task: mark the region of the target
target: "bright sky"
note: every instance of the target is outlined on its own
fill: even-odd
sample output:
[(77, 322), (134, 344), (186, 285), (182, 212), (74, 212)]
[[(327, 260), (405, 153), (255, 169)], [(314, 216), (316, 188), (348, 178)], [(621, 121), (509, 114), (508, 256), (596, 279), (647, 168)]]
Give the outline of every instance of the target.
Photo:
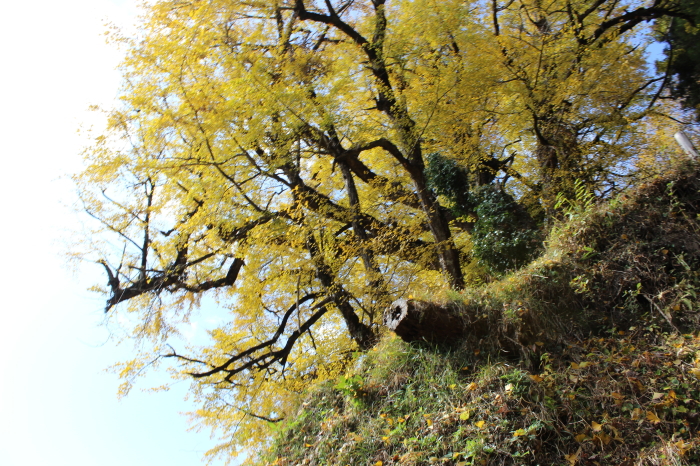
[(216, 444), (207, 433), (187, 432), (187, 418), (179, 413), (194, 408), (183, 400), (185, 385), (166, 393), (148, 394), (136, 390), (121, 402), (116, 399), (118, 379), (103, 370), (116, 361), (127, 359), (129, 348), (107, 343), (107, 332), (101, 326), (104, 299), (84, 290), (93, 283), (105, 281), (96, 268), (74, 274), (69, 272), (61, 255), (65, 250), (66, 233), (78, 222), (71, 206), (75, 200), (71, 183), (62, 176), (80, 169), (80, 149), (85, 143), (75, 131), (83, 123), (101, 124), (86, 108), (93, 103), (110, 103), (115, 97), (120, 78), (114, 69), (120, 54), (104, 41), (105, 19), (122, 26), (133, 24), (137, 11), (134, 0), (37, 0), (4, 2), (0, 22), (0, 133), (1, 215), (0, 242), (4, 249), (0, 278), (2, 286), (0, 333), (0, 465), (5, 466), (194, 466), (201, 463), (202, 453)]

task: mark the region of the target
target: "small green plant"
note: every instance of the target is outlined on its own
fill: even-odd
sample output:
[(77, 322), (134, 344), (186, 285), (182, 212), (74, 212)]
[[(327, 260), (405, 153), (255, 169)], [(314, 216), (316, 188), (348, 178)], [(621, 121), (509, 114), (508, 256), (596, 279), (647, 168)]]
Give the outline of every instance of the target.
[(556, 198), (555, 209), (564, 211), (565, 215), (571, 219), (590, 210), (595, 204), (595, 195), (588, 189), (583, 181), (577, 178), (574, 183), (574, 199), (568, 199), (564, 193), (559, 193)]
[(338, 390), (351, 400), (354, 405), (359, 406), (362, 402), (362, 397), (366, 395), (365, 391), (363, 389), (363, 378), (357, 375), (347, 377), (345, 376), (340, 376), (334, 388)]

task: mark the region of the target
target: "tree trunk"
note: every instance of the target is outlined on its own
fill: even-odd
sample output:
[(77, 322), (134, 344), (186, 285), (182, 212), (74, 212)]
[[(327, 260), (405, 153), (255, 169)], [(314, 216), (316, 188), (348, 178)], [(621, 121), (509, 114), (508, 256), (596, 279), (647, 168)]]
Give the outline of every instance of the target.
[(467, 319), (456, 306), (442, 306), (432, 303), (414, 300), (401, 299), (393, 302), (384, 312), (384, 325), (393, 331), (406, 342), (418, 341), (426, 341), (437, 344), (456, 342), (463, 338), (470, 324)]
[(536, 313), (525, 310), (519, 311), (517, 317), (508, 317), (499, 309), (484, 309), (479, 307), (456, 303), (439, 304), (409, 299), (402, 299), (393, 302), (384, 312), (383, 323), (406, 342), (425, 341), (435, 344), (460, 344), (484, 351), (498, 351), (505, 355), (524, 354), (536, 347), (535, 342), (547, 339), (547, 335), (553, 335), (558, 332), (553, 326), (559, 325), (556, 319), (543, 319)]

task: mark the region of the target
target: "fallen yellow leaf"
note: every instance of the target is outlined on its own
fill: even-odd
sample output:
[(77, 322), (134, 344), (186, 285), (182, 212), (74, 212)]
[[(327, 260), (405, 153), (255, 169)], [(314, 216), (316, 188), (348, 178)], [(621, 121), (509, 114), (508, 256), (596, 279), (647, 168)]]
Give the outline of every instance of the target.
[(523, 436), (527, 434), (527, 431), (524, 429), (517, 429), (513, 434), (514, 437)]
[(680, 455), (683, 456), (685, 455), (692, 445), (689, 443), (684, 442), (683, 440), (679, 440), (678, 442), (672, 444), (678, 449)]
[(651, 411), (647, 411), (646, 414), (646, 419), (652, 423), (655, 424), (657, 424), (661, 422), (660, 418), (653, 412)]
[(593, 440), (594, 442), (599, 444), (602, 445), (608, 445), (612, 440), (612, 438), (604, 432), (599, 432), (598, 434), (594, 435)]
[(462, 412), (459, 417), (461, 418), (459, 419), (465, 421), (469, 419), (470, 415), (470, 413), (466, 411), (464, 412)]
[(575, 438), (577, 442), (581, 443), (585, 440), (587, 439), (587, 435), (583, 433), (576, 435)]
[(543, 377), (539, 376), (540, 375), (531, 374), (530, 377), (534, 382), (539, 383), (543, 381), (544, 380)]
[(578, 458), (581, 452), (581, 447), (579, 447), (579, 448), (575, 453), (567, 455), (565, 455), (565, 458), (569, 463), (572, 466), (576, 464), (578, 460)]
[(602, 429), (602, 425), (594, 421), (593, 421), (591, 425), (592, 430), (595, 432), (600, 432)]
[(631, 419), (633, 420), (637, 420), (641, 419), (643, 415), (643, 411), (639, 408), (634, 408), (632, 412), (631, 413)]
[(466, 387), (469, 391), (474, 390), (477, 388), (477, 384), (473, 382)]
[(484, 427), (485, 423), (486, 422), (482, 420), (475, 423), (475, 426), (480, 429)]

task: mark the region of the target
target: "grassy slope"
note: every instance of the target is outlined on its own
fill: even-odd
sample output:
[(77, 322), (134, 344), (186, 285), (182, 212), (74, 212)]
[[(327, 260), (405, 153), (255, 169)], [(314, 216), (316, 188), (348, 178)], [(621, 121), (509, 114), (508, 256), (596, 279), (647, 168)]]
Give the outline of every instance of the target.
[(700, 181), (695, 167), (662, 179), (658, 179), (607, 205), (588, 210), (572, 208), (569, 221), (553, 230), (545, 255), (520, 272), (480, 288), (449, 296), (467, 315), (485, 318), (487, 331), (468, 335), (459, 347), (450, 349), (408, 344), (388, 334), (372, 352), (358, 356), (346, 379), (314, 386), (294, 418), (277, 427), (273, 447), (260, 460), (260, 464), (357, 465), (487, 464), (492, 465), (700, 465), (700, 323), (700, 303), (695, 292), (700, 292)]

